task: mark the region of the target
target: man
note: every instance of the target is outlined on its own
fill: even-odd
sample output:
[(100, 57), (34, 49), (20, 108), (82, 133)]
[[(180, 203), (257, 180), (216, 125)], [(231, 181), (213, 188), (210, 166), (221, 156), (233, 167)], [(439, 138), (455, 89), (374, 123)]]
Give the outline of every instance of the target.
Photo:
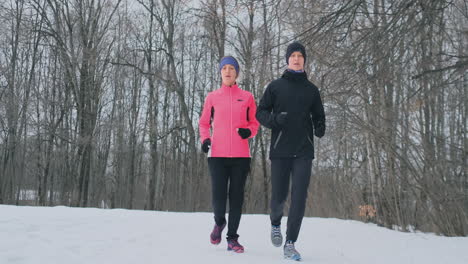
[(298, 260), (302, 258), (293, 245), (297, 239), (304, 214), (314, 152), (313, 136), (322, 137), (325, 132), (325, 115), (320, 94), (318, 88), (308, 80), (304, 68), (306, 54), (304, 46), (297, 42), (293, 42), (287, 47), (286, 56), (288, 67), (281, 77), (271, 82), (267, 87), (259, 103), (256, 114), (257, 120), (264, 126), (272, 130), (270, 149), (272, 194), (270, 203), (271, 209), (270, 217), (272, 226), (271, 233), (271, 240), (274, 246), (281, 247), (283, 239), (280, 228), (284, 205), (288, 195), (290, 177), (292, 182), (291, 201), (288, 217), (286, 237), (286, 242), (284, 246), (284, 258)]

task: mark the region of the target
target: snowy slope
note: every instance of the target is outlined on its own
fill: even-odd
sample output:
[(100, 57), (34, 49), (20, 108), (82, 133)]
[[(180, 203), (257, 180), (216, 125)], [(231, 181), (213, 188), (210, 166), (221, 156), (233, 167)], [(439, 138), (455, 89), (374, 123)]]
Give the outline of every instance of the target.
[[(161, 263), (190, 264), (196, 263), (211, 264), (228, 264), (253, 263), (257, 264), (284, 263), (295, 263), (282, 258), (282, 250), (271, 245), (269, 239), (269, 219), (267, 215), (244, 215), (239, 229), (240, 241), (245, 247), (246, 252), (242, 254), (227, 252), (225, 238), (218, 247), (209, 244), (209, 234), (213, 224), (212, 213), (179, 213), (110, 209), (54, 207), (21, 207), (0, 205), (0, 264), (18, 263), (77, 264)], [(355, 221), (317, 218), (305, 218), (303, 224), (299, 239), (296, 246), (303, 256), (303, 263), (340, 264), (346, 263), (367, 264), (404, 264), (408, 263), (435, 264), (468, 264), (468, 237), (450, 238), (420, 233), (403, 233)]]

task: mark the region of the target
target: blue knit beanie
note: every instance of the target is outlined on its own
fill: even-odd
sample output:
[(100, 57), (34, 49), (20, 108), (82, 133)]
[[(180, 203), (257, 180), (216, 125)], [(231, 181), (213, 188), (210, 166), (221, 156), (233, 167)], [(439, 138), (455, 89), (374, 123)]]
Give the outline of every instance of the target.
[(224, 56), (220, 61), (219, 68), (220, 72), (224, 65), (228, 64), (233, 65), (236, 71), (237, 75), (239, 75), (239, 65), (237, 61), (234, 57), (230, 56)]
[(301, 44), (298, 42), (294, 42), (289, 45), (288, 45), (286, 53), (286, 63), (289, 64), (289, 58), (293, 52), (297, 51), (301, 52), (304, 58), (304, 64), (306, 60), (306, 54), (305, 47)]

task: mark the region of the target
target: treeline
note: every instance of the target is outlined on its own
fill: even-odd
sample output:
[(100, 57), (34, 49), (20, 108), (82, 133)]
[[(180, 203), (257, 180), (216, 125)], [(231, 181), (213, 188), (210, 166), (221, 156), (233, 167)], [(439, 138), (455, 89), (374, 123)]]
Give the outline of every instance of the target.
[[(423, 230), (451, 236), (468, 235), (468, 141), (467, 137), (468, 95), (468, 6), (465, 0), (343, 1), (219, 0), (188, 1), (184, 0), (2, 0), (0, 4), (0, 204), (59, 205), (182, 211), (211, 211), (211, 195), (205, 155), (201, 152), (198, 134), (198, 120), (206, 93), (220, 87), (218, 60), (225, 55), (234, 55), (241, 63), (240, 87), (249, 91), (259, 100), (267, 83), (280, 76), (286, 65), (284, 54), (286, 45), (296, 39), (307, 47), (306, 70), (311, 80), (320, 88), (327, 114), (327, 134), (317, 142), (307, 215), (372, 221), (390, 228)], [(245, 213), (267, 213), (269, 202), (269, 131), (263, 128), (251, 143), (253, 162), (246, 189)], [(361, 204), (377, 211), (366, 214), (359, 211)]]

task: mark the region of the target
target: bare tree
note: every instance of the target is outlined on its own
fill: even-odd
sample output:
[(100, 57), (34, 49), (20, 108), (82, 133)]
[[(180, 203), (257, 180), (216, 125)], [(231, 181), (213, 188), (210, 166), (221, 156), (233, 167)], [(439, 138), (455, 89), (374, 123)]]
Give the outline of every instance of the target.
[(78, 0), (71, 2), (66, 2), (51, 0), (44, 2), (36, 1), (37, 11), (43, 15), (46, 25), (45, 32), (55, 43), (60, 52), (61, 63), (65, 69), (66, 80), (71, 89), (76, 107), (79, 126), (79, 137), (77, 141), (78, 146), (79, 172), (77, 196), (74, 205), (87, 206), (93, 146), (92, 143), (93, 133), (96, 123), (98, 109), (101, 98), (104, 75), (108, 65), (109, 47), (112, 43), (106, 37), (111, 23), (112, 17), (120, 3), (120, 0), (109, 10), (106, 9), (110, 3), (100, 1), (96, 2), (91, 0)]

